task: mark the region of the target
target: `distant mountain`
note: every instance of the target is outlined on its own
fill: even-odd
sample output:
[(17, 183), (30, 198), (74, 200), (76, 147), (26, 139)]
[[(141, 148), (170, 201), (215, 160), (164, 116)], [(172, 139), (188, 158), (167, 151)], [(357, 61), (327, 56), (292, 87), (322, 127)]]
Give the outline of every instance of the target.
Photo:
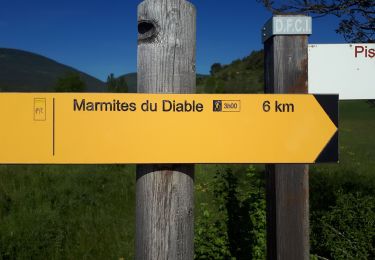
[(0, 91), (15, 92), (53, 92), (58, 79), (69, 72), (79, 73), (80, 77), (86, 84), (88, 92), (103, 92), (106, 90), (105, 83), (87, 74), (43, 56), (33, 53), (14, 49), (0, 48)]

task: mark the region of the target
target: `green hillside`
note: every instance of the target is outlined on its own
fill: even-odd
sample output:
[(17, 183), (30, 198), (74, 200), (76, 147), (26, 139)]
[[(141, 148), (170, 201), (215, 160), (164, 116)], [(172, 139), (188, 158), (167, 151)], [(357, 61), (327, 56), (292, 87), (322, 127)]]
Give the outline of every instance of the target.
[(200, 93), (263, 93), (263, 72), (264, 56), (263, 51), (253, 51), (250, 55), (242, 59), (238, 59), (227, 65), (221, 65), (220, 63), (216, 63), (211, 66), (210, 76), (206, 77), (197, 77), (197, 92)]
[(85, 83), (89, 92), (101, 92), (105, 91), (105, 83), (85, 73), (79, 71), (71, 67), (64, 65), (53, 60), (40, 55), (29, 52), (14, 49), (0, 48), (0, 91), (13, 92), (52, 92), (57, 82), (58, 78), (62, 77), (69, 72), (79, 73), (80, 77)]

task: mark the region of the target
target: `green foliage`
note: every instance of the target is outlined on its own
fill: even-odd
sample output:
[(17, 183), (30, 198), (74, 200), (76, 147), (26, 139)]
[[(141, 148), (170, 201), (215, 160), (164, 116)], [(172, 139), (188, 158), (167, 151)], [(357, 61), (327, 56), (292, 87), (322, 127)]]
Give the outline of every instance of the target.
[(215, 63), (211, 66), (210, 75), (212, 76), (218, 73), (222, 68), (221, 64), (219, 63)]
[(198, 219), (196, 225), (196, 233), (195, 242), (196, 252), (195, 259), (265, 259), (266, 238), (265, 221), (265, 207), (264, 174), (256, 171), (254, 167), (249, 167), (244, 175), (243, 169), (235, 173), (232, 168), (228, 168), (218, 169), (213, 181), (206, 187), (209, 193), (212, 193), (215, 207), (209, 208), (207, 203), (200, 204), (203, 213)]
[(346, 194), (342, 192), (338, 193), (336, 204), (328, 211), (324, 214), (320, 220), (320, 224), (322, 228), (321, 242), (326, 248), (330, 250), (330, 256), (334, 259), (375, 259), (375, 196), (362, 195), (360, 192)]
[(115, 78), (114, 74), (112, 72), (107, 78), (107, 87), (109, 92), (120, 93), (127, 93), (128, 91), (128, 86), (126, 81), (124, 77)]
[(57, 92), (84, 92), (86, 87), (85, 82), (81, 80), (80, 76), (78, 73), (72, 72), (67, 72), (64, 76), (59, 78), (56, 85), (55, 90)]
[(201, 215), (195, 225), (195, 259), (230, 259), (229, 243), (228, 239), (228, 235), (226, 231), (227, 228), (224, 221), (221, 220), (226, 216), (223, 216), (223, 212), (211, 212), (209, 208), (207, 203), (201, 203), (200, 206), (203, 213)]
[(247, 171), (246, 176), (244, 183), (244, 189), (243, 196), (244, 204), (248, 204), (250, 217), (249, 218), (249, 224), (251, 243), (251, 259), (266, 259), (266, 206), (265, 181), (263, 172), (256, 171), (254, 167), (250, 166)]
[(199, 92), (212, 93), (256, 93), (263, 92), (263, 51), (254, 51), (247, 57), (241, 60), (234, 61), (229, 65), (221, 65), (219, 62), (212, 65), (210, 73), (211, 75), (207, 77), (199, 77), (197, 81), (197, 88)]

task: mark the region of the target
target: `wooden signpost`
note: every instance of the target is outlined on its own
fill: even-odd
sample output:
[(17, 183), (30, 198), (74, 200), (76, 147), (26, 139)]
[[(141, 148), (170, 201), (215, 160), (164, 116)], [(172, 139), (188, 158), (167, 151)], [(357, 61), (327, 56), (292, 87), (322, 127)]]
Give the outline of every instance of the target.
[[(267, 194), (267, 258), (272, 260), (281, 259), (309, 259), (309, 187), (308, 166), (301, 164), (296, 165), (290, 164), (275, 164), (266, 166), (267, 182), (266, 192)], [(265, 84), (267, 93), (308, 93), (308, 56), (307, 52), (308, 34), (311, 34), (311, 28), (299, 31), (292, 29), (292, 33), (287, 33), (283, 32), (267, 35), (267, 37), (263, 37), (265, 57)], [(271, 19), (285, 20), (285, 24), (290, 24), (290, 28), (295, 28), (305, 23), (312, 18), (304, 16), (276, 16)], [(280, 131), (276, 125), (273, 130), (276, 132)], [(264, 32), (269, 31), (265, 25)], [(333, 142), (337, 143), (337, 137)], [(298, 131), (294, 134), (299, 134)]]
[[(164, 165), (137, 165), (136, 198), (136, 259), (193, 259), (194, 255), (194, 164)], [(138, 93), (194, 93), (196, 89), (196, 11), (194, 6), (186, 0), (171, 0), (167, 1), (153, 0), (145, 0), (138, 7)], [(178, 123), (172, 121), (167, 121), (164, 126), (165, 130), (178, 135), (178, 130), (174, 130)], [(160, 149), (169, 149), (164, 143), (159, 146), (151, 146), (147, 148), (157, 154)], [(186, 126), (186, 122), (181, 125)]]

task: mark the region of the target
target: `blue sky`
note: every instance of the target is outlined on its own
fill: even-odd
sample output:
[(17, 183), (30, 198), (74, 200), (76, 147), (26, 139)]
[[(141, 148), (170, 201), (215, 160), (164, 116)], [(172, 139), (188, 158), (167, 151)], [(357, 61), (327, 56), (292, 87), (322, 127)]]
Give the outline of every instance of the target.
[[(109, 72), (118, 75), (136, 71), (137, 35), (137, 5), (142, 1), (138, 0), (114, 0), (110, 1), (98, 0), (66, 0), (62, 1), (44, 0), (1, 0), (0, 17), (0, 47), (20, 49), (37, 53), (78, 69), (105, 81)], [(197, 73), (208, 73), (212, 64), (218, 62), (225, 64), (248, 55), (254, 50), (262, 49), (260, 35), (261, 26), (272, 16), (262, 5), (253, 0), (235, 0), (231, 1), (217, 0), (192, 0), (197, 9)], [(309, 43), (339, 43), (344, 42), (343, 38), (335, 33), (338, 22), (333, 16), (313, 20), (313, 35), (309, 38)]]

